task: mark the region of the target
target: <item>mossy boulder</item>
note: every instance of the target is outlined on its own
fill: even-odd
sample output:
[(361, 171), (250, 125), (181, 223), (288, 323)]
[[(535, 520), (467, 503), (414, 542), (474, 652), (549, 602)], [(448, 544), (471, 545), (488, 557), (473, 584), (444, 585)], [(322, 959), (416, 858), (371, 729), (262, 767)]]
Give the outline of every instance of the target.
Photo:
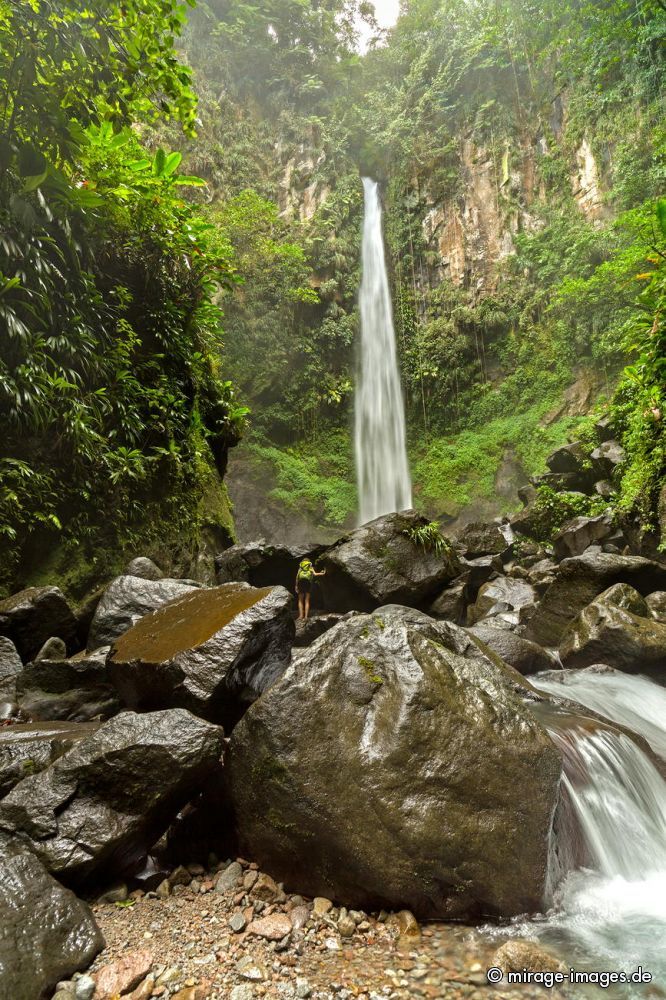
[(563, 560), (559, 565), (555, 580), (546, 591), (539, 606), (527, 625), (525, 637), (541, 645), (554, 647), (559, 645), (566, 629), (575, 617), (600, 594), (616, 583), (627, 583), (644, 596), (658, 589), (666, 589), (666, 566), (640, 556), (627, 556), (602, 552), (597, 546), (591, 546), (583, 555)]
[(137, 711), (182, 706), (201, 716), (232, 726), (243, 712), (287, 667), (295, 632), (292, 596), (282, 587), (253, 588), (246, 584), (232, 584), (186, 593), (146, 616), (114, 643), (108, 659), (109, 674), (124, 703)]
[(391, 606), (342, 622), (297, 656), (288, 671), (251, 707), (233, 732), (225, 769), (242, 851), (291, 889), (362, 908), (408, 908), (420, 917), (457, 918), (504, 917), (541, 908), (551, 827), (561, 770), (560, 753), (521, 699), (527, 692), (520, 675), (474, 641), (463, 628), (434, 620), (416, 610)]
[(450, 542), (443, 537), (429, 538), (427, 534), (419, 535), (429, 522), (414, 511), (404, 511), (379, 517), (346, 535), (324, 553), (318, 561), (318, 566), (326, 570), (326, 576), (319, 580), (326, 610), (344, 612), (352, 610), (369, 611), (381, 605), (393, 602), (418, 608), (430, 602), (443, 587), (461, 572), (460, 562)]
[(660, 675), (666, 670), (666, 625), (641, 615), (641, 611), (647, 611), (647, 605), (638, 593), (626, 585), (617, 585), (605, 592), (581, 611), (565, 632), (560, 649), (560, 656), (564, 667), (584, 667), (601, 663), (630, 673), (655, 672)]

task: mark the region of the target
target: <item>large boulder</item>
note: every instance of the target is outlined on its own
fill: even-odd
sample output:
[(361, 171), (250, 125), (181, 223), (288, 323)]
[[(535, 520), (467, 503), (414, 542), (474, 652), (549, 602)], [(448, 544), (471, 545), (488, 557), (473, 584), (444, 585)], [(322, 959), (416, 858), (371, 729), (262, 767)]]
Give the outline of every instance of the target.
[(96, 724), (78, 726), (61, 723), (26, 723), (0, 728), (0, 798), (5, 795), (26, 776), (32, 775), (44, 769), (74, 746), (80, 740), (92, 734), (98, 728)]
[(565, 668), (574, 667), (578, 668), (603, 663), (620, 670), (633, 673), (654, 672), (660, 673), (666, 669), (666, 625), (639, 614), (647, 606), (640, 595), (625, 585), (617, 585), (605, 592), (581, 611), (565, 632), (560, 649), (561, 662)]
[(117, 877), (134, 869), (180, 809), (196, 794), (205, 781), (218, 767), (224, 744), (223, 730), (199, 719), (182, 709), (141, 715), (128, 712), (117, 715), (38, 774), (23, 779), (0, 803), (0, 831), (12, 836), (38, 856), (48, 870), (67, 883), (75, 884), (109, 875)]
[(545, 650), (536, 644), (517, 635), (508, 628), (497, 627), (492, 621), (488, 623), (482, 622), (472, 627), (469, 631), (479, 639), (505, 662), (512, 666), (523, 675), (528, 675), (553, 668), (553, 662)]
[(556, 559), (559, 561), (565, 558), (581, 555), (590, 545), (608, 538), (612, 534), (613, 528), (612, 517), (608, 514), (602, 514), (595, 517), (576, 517), (568, 521), (553, 539), (553, 548)]
[(525, 637), (543, 646), (554, 647), (559, 645), (566, 628), (581, 610), (593, 601), (595, 597), (615, 583), (627, 583), (644, 596), (658, 589), (666, 589), (666, 567), (643, 557), (620, 555), (602, 552), (597, 546), (591, 546), (580, 556), (563, 560), (559, 565), (557, 576), (545, 593), (539, 606), (527, 625)]
[(456, 540), (464, 556), (471, 560), (482, 556), (507, 554), (510, 550), (510, 544), (501, 526), (497, 523), (472, 522), (464, 526), (458, 535)]
[(115, 643), (108, 660), (110, 675), (125, 704), (139, 710), (183, 706), (201, 716), (232, 725), (242, 713), (287, 667), (294, 638), (293, 599), (283, 587), (257, 589), (244, 584), (226, 584), (219, 587), (188, 593), (145, 617)]
[(9, 1000), (38, 1000), (52, 992), (57, 983), (88, 967), (106, 944), (88, 905), (51, 877), (37, 858), (26, 852), (6, 854), (0, 850), (0, 996)]
[(58, 587), (31, 587), (0, 601), (0, 635), (4, 635), (12, 641), (24, 662), (33, 659), (47, 639), (55, 636), (64, 640), (71, 652), (76, 644), (77, 624), (75, 616), (64, 595)]
[(110, 645), (137, 622), (141, 618), (170, 601), (197, 588), (191, 584), (171, 579), (153, 580), (127, 575), (116, 577), (108, 587), (97, 604), (88, 635), (87, 648), (91, 650)]
[(459, 561), (449, 542), (439, 535), (437, 549), (424, 535), (424, 543), (419, 543), (418, 534), (429, 522), (412, 510), (382, 516), (351, 532), (326, 551), (318, 563), (327, 573), (320, 581), (327, 610), (342, 612), (353, 610), (369, 611), (381, 605), (394, 602), (410, 606), (422, 606), (461, 572)]
[(527, 693), (521, 677), (461, 629), (407, 608), (387, 607), (339, 624), (297, 657), (285, 675), (251, 707), (232, 734), (226, 771), (242, 851), (294, 890), (363, 908), (408, 908), (421, 917), (463, 918), (509, 916), (541, 907), (550, 831), (561, 770), (560, 755), (519, 695)]
[(297, 573), (300, 561), (307, 557), (314, 561), (324, 550), (324, 546), (307, 545), (291, 546), (270, 544), (263, 539), (251, 542), (237, 543), (216, 556), (215, 561), (217, 579), (220, 584), (231, 582), (245, 581), (255, 587), (263, 587), (280, 585), (293, 592)]
[(17, 699), (23, 712), (29, 717), (41, 720), (57, 720), (83, 722), (98, 718), (105, 720), (116, 714), (122, 707), (118, 694), (110, 679), (106, 661), (110, 647), (103, 647), (90, 653), (82, 653), (70, 659), (39, 660), (25, 666), (17, 682), (16, 689)]

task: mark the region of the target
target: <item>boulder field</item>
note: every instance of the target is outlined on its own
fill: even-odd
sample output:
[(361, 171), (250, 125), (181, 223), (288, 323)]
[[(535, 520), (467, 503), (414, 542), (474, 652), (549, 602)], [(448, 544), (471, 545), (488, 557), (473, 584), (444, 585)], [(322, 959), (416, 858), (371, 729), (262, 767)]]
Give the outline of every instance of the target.
[[(88, 896), (122, 877), (153, 888), (174, 865), (237, 852), (295, 893), (332, 899), (340, 908), (412, 910), (417, 916), (469, 920), (508, 917), (542, 908), (549, 839), (558, 810), (561, 758), (543, 723), (551, 710), (528, 680), (534, 672), (592, 664), (664, 676), (666, 565), (632, 551), (618, 551), (618, 533), (607, 518), (571, 521), (556, 549), (513, 536), (511, 523), (470, 524), (457, 539), (445, 539), (416, 512), (380, 517), (329, 546), (289, 550), (257, 542), (229, 549), (218, 557), (219, 585), (167, 579), (152, 561), (139, 556), (117, 577), (74, 608), (56, 586), (25, 590), (0, 603), (0, 979), (0, 987), (23, 975), (27, 997), (45, 997), (58, 980), (88, 966), (102, 941), (89, 910), (69, 890)], [(317, 578), (315, 601), (325, 612), (295, 626), (292, 589), (299, 560), (306, 551), (327, 574)], [(30, 969), (11, 950), (20, 947), (35, 953)], [(576, 449), (552, 463), (567, 468), (578, 461)]]

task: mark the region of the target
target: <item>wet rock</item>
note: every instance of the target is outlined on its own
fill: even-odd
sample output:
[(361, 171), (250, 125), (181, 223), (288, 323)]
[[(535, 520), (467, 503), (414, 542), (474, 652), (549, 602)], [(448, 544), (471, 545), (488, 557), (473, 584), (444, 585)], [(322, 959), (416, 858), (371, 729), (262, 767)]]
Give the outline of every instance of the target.
[(480, 587), (485, 583), (499, 575), (505, 573), (505, 568), (500, 555), (479, 556), (474, 559), (461, 559), (461, 565), (464, 572), (459, 579), (464, 580), (470, 594), (476, 595)]
[(35, 1000), (54, 988), (58, 982), (89, 966), (95, 956), (104, 946), (104, 940), (88, 906), (51, 877), (37, 858), (28, 853), (19, 853), (12, 857), (0, 855), (0, 995), (15, 1000)]
[(416, 543), (408, 533), (424, 527), (428, 522), (411, 510), (382, 516), (350, 533), (326, 551), (318, 564), (328, 572), (320, 581), (326, 608), (333, 611), (369, 610), (390, 602), (398, 602), (412, 606), (426, 603), (461, 571), (456, 554), (447, 542), (440, 554)]
[(546, 486), (557, 492), (581, 492), (586, 493), (590, 492), (596, 473), (590, 468), (581, 468), (574, 472), (559, 473), (551, 472), (533, 477), (532, 481), (536, 487)]
[(528, 623), (524, 636), (545, 647), (558, 646), (565, 630), (574, 617), (597, 596), (615, 583), (627, 583), (644, 595), (659, 589), (666, 589), (666, 567), (643, 557), (604, 553), (597, 547), (591, 546), (583, 555), (563, 560), (559, 565), (557, 577), (545, 593), (537, 610)]
[[(666, 625), (633, 613), (626, 606), (636, 606), (630, 595), (626, 596), (624, 605), (617, 596), (618, 586), (601, 595), (593, 602), (583, 609), (564, 634), (560, 650), (560, 656), (564, 667), (587, 667), (600, 662), (626, 672), (660, 672), (666, 668)], [(619, 585), (630, 591), (626, 585)]]
[(321, 918), (331, 911), (333, 904), (331, 900), (325, 897), (315, 897), (313, 901), (313, 915), (316, 917)]
[(91, 653), (82, 653), (70, 659), (61, 658), (34, 662), (25, 667), (17, 682), (17, 697), (23, 710), (28, 716), (44, 720), (54, 720), (83, 722), (98, 718), (107, 719), (118, 713), (122, 706), (116, 690), (111, 682), (106, 663), (109, 647), (103, 647)]
[(421, 932), (418, 922), (412, 913), (407, 910), (403, 910), (389, 915), (386, 922), (386, 926), (393, 931), (400, 937), (408, 937), (416, 939), (420, 938)]
[(576, 517), (567, 522), (553, 540), (553, 547), (555, 558), (559, 561), (565, 558), (581, 555), (590, 545), (608, 538), (613, 530), (612, 517), (606, 513), (595, 517)]
[(502, 969), (505, 975), (511, 972), (537, 972), (542, 971), (547, 972), (568, 971), (564, 964), (540, 945), (532, 941), (520, 939), (514, 939), (506, 942), (496, 951), (490, 961), (490, 966)]
[(21, 659), (12, 641), (4, 636), (0, 636), (0, 700), (6, 700), (16, 701), (16, 682), (23, 668)]
[(0, 729), (0, 797), (7, 795), (13, 787), (25, 778), (43, 770), (68, 751), (79, 741), (95, 732), (98, 728), (97, 724), (83, 725), (56, 723), (24, 723)]
[(500, 525), (496, 523), (473, 522), (466, 525), (458, 535), (456, 541), (464, 556), (469, 559), (490, 555), (507, 555), (511, 547)]
[(388, 607), (339, 625), (297, 656), (286, 674), (251, 707), (232, 734), (226, 771), (242, 850), (292, 890), (336, 900), (361, 909), (408, 907), (416, 914), (429, 917), (498, 916), (527, 911), (540, 904), (546, 865), (548, 836), (561, 768), (559, 754), (515, 691), (525, 691), (519, 674), (482, 651), (466, 631), (406, 608)]
[(353, 616), (357, 612), (349, 612), (345, 615), (332, 613), (328, 614), (316, 614), (306, 620), (298, 620), (296, 623), (296, 631), (294, 643), (294, 648), (301, 648), (309, 645), (331, 628), (349, 616)]
[(195, 589), (191, 584), (171, 579), (152, 580), (126, 575), (116, 578), (104, 592), (97, 605), (91, 625), (87, 643), (88, 651), (110, 645), (143, 617), (166, 603)]
[(609, 500), (614, 494), (615, 490), (611, 482), (605, 478), (594, 483), (594, 491), (600, 496)]
[(463, 624), (466, 620), (468, 601), (468, 584), (462, 580), (450, 585), (442, 591), (428, 609), (428, 613), (434, 618), (449, 621), (458, 624)]
[(164, 579), (164, 574), (156, 564), (150, 559), (146, 557), (136, 557), (127, 565), (124, 575), (126, 575), (153, 581)]
[(32, 660), (47, 640), (52, 637), (62, 638), (72, 652), (76, 642), (77, 622), (73, 612), (60, 589), (56, 587), (38, 587), (24, 590), (0, 602), (0, 635), (10, 639), (24, 662)]
[(61, 639), (57, 637), (50, 637), (43, 645), (34, 658), (34, 662), (38, 662), (45, 660), (64, 659), (67, 655), (67, 650), (65, 642)]
[(0, 802), (0, 829), (17, 838), (37, 855), (51, 872), (71, 884), (111, 874), (117, 877), (136, 868), (139, 861), (209, 774), (218, 767), (224, 744), (223, 731), (181, 710), (142, 715), (126, 712), (107, 722), (40, 773), (26, 778)]
[(113, 904), (126, 901), (129, 896), (128, 886), (124, 883), (120, 883), (110, 888), (99, 897), (98, 902), (104, 904)]
[(597, 597), (596, 601), (607, 606), (620, 608), (640, 617), (648, 617), (649, 614), (647, 601), (637, 590), (625, 583), (619, 583), (613, 585)]
[(649, 616), (659, 622), (666, 624), (666, 591), (657, 591), (647, 596), (646, 601)]
[(468, 608), (468, 621), (470, 625), (491, 617), (495, 614), (508, 609), (514, 612), (536, 603), (538, 598), (534, 588), (527, 582), (516, 579), (502, 577), (484, 584), (480, 589), (475, 604)]
[(154, 957), (151, 951), (144, 949), (124, 953), (120, 958), (109, 964), (104, 966), (93, 976), (96, 985), (95, 1000), (113, 1000), (121, 994), (129, 993), (141, 983), (149, 973), (154, 963)]
[(523, 675), (528, 675), (553, 668), (553, 661), (542, 647), (523, 638), (510, 630), (498, 627), (492, 620), (488, 623), (480, 623), (472, 627), (469, 631), (477, 637), (503, 660)]
[(187, 708), (201, 716), (232, 725), (248, 705), (279, 677), (288, 664), (294, 634), (293, 599), (283, 587), (258, 589), (242, 584), (227, 584), (219, 587), (186, 594), (146, 617), (115, 643), (108, 660), (110, 674), (124, 702), (131, 707), (140, 710), (177, 706)]

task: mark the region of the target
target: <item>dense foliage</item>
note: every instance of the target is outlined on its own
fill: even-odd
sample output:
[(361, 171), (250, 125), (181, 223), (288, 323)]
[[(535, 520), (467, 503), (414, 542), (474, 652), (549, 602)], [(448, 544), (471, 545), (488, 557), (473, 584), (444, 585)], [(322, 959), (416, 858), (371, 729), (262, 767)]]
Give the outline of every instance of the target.
[[(210, 179), (222, 203), (250, 187), (279, 206), (271, 232), (301, 250), (318, 298), (295, 303), (279, 268), (248, 275), (241, 294), (226, 301), (229, 367), (254, 407), (254, 458), (273, 465), (277, 496), (289, 506), (305, 505), (324, 521), (351, 515), (354, 494), (340, 486), (354, 475), (347, 433), (354, 369), (360, 216), (359, 169), (383, 181), (387, 237), (417, 502), (433, 514), (454, 514), (467, 502), (492, 503), (506, 462), (523, 475), (541, 470), (547, 451), (575, 432), (577, 419), (561, 405), (565, 387), (593, 371), (594, 391), (609, 400), (634, 343), (628, 331), (642, 313), (635, 294), (638, 262), (649, 252), (647, 234), (666, 175), (663, 85), (665, 12), (660, 0), (622, 0), (604, 7), (572, 0), (556, 3), (410, 0), (388, 37), (360, 60), (352, 48), (350, 6), (340, 2), (321, 7), (275, 0), (252, 7), (229, 0), (203, 5), (191, 21), (186, 46), (203, 99), (201, 140), (191, 159)], [(478, 208), (469, 199), (470, 186), (485, 175), (486, 216), (477, 224), (510, 236), (511, 251), (467, 259), (462, 277), (453, 276), (429, 230), (431, 213), (438, 210), (473, 232)], [(600, 199), (591, 212), (582, 208), (576, 179), (587, 150), (595, 163)], [(637, 507), (643, 486), (622, 484), (622, 504)], [(242, 363), (248, 345), (252, 353), (252, 367)], [(308, 40), (318, 17), (317, 43)]]
[(239, 412), (219, 365), (219, 310), (212, 302), (219, 288), (233, 280), (232, 247), (181, 194), (204, 182), (180, 172), (182, 154), (143, 150), (133, 126), (168, 114), (192, 130), (196, 105), (188, 71), (177, 59), (173, 39), (184, 23), (184, 8), (174, 0), (113, 3), (34, 0), (0, 4), (0, 414), (4, 443), (0, 460), (0, 535), (11, 544), (13, 559), (2, 567), (5, 581), (46, 553), (57, 539), (98, 542), (101, 534), (119, 550), (134, 537), (165, 532), (157, 517), (198, 530), (197, 503), (213, 481), (211, 449), (222, 471), (228, 445), (236, 440)]
[[(417, 504), (433, 516), (454, 516), (470, 502), (487, 515), (514, 501), (516, 481), (542, 469), (548, 451), (583, 429), (580, 418), (592, 399), (610, 410), (629, 457), (616, 486), (622, 511), (653, 521), (664, 470), (663, 413), (664, 183), (666, 179), (664, 0), (619, 0), (601, 5), (578, 1), (408, 0), (396, 25), (362, 57), (355, 46), (359, 18), (373, 24), (371, 7), (362, 0), (205, 0), (185, 6), (176, 0), (0, 0), (0, 415), (5, 433), (0, 469), (0, 533), (13, 544), (14, 571), (55, 540), (112, 538), (119, 547), (171, 527), (197, 535), (210, 519), (219, 527), (229, 520), (217, 477), (251, 407), (246, 460), (271, 471), (273, 498), (328, 525), (349, 522), (356, 505), (349, 428), (353, 389), (363, 172), (380, 179)], [(585, 390), (582, 404), (564, 396), (571, 383)], [(590, 202), (582, 175), (592, 170), (595, 190)]]

